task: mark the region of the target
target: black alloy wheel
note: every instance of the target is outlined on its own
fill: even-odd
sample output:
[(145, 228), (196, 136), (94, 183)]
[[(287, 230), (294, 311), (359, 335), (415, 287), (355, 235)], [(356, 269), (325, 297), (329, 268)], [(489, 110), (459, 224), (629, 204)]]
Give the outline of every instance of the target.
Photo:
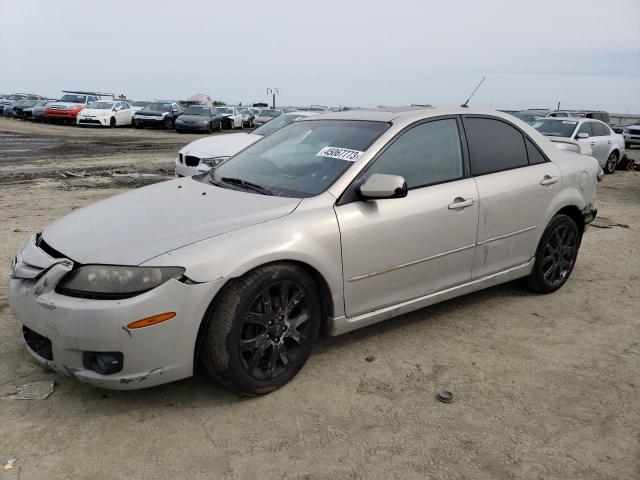
[(529, 286), (538, 293), (550, 293), (559, 289), (568, 279), (575, 265), (581, 241), (581, 236), (575, 221), (567, 215), (559, 214), (554, 217), (543, 234), (537, 249), (534, 266), (528, 278)]
[(268, 380), (279, 376), (286, 372), (290, 363), (295, 362), (309, 335), (310, 319), (309, 306), (302, 287), (292, 281), (282, 281), (270, 285), (257, 296), (251, 308), (244, 317), (239, 343), (243, 366), (248, 375), (258, 380)]
[(618, 153), (616, 152), (612, 152), (609, 156), (605, 165), (604, 169), (605, 173), (610, 174), (614, 173), (618, 162)]
[(236, 391), (246, 395), (256, 395), (268, 393), (286, 384), (299, 372), (307, 360), (318, 335), (322, 314), (320, 292), (315, 280), (303, 269), (294, 264), (284, 262), (261, 266), (230, 282), (213, 303), (204, 320), (205, 326), (199, 352), (204, 365), (211, 376)]

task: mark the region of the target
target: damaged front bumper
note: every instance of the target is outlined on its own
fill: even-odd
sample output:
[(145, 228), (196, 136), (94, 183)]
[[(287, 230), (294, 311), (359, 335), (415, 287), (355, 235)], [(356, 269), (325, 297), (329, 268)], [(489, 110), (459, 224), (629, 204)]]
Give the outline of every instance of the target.
[(596, 218), (598, 209), (595, 207), (595, 203), (593, 203), (588, 205), (581, 212), (583, 217), (585, 226), (589, 224)]
[[(55, 286), (74, 266), (69, 259), (53, 259), (38, 248), (33, 238), (18, 256), (12, 268), (9, 297), (12, 311), (22, 326), (22, 336), (27, 350), (41, 365), (98, 387), (121, 390), (145, 388), (191, 376), (193, 372), (194, 352), (199, 327), (210, 300), (219, 286), (211, 282), (189, 285), (173, 279), (152, 290), (131, 298), (118, 300), (96, 300), (72, 297), (56, 293)], [(122, 355), (122, 370), (112, 374), (101, 374), (87, 367), (82, 357), (97, 352), (115, 352)], [(134, 321), (164, 312), (176, 312), (175, 318), (146, 328), (128, 329), (127, 325)]]

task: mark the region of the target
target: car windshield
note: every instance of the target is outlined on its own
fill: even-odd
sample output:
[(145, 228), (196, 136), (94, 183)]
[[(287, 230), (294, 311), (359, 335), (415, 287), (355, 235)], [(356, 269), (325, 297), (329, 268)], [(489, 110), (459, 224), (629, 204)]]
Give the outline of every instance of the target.
[(219, 113), (224, 114), (232, 114), (233, 112), (234, 111), (230, 108), (218, 107), (217, 110)]
[(172, 108), (171, 104), (167, 103), (164, 103), (156, 102), (154, 103), (149, 103), (145, 108), (145, 109), (154, 111), (169, 112), (173, 109)]
[(184, 113), (186, 115), (194, 115), (209, 116), (210, 112), (209, 107), (205, 106), (189, 106)]
[(114, 106), (113, 102), (109, 102), (97, 101), (98, 102), (93, 102), (88, 105), (87, 108), (90, 109), (110, 109)]
[(277, 118), (268, 122), (256, 129), (250, 132), (257, 135), (266, 135), (287, 125), (300, 118), (300, 114), (283, 114)]
[(145, 107), (150, 104), (150, 102), (144, 101), (135, 101), (130, 103), (132, 104), (130, 105), (137, 107)]
[(571, 137), (578, 123), (577, 121), (550, 119), (538, 119), (531, 123), (531, 126), (546, 136), (565, 137)]
[(282, 113), (281, 112), (274, 110), (263, 110), (260, 112), (260, 116), (271, 117), (276, 117), (280, 115)]
[(389, 128), (389, 124), (383, 122), (367, 121), (324, 120), (295, 122), (277, 131), (252, 145), (215, 169), (207, 177), (210, 182), (223, 187), (234, 188), (252, 187), (279, 196), (301, 198), (318, 195), (331, 186), (378, 137)]
[(515, 116), (526, 123), (530, 123), (540, 116), (543, 116), (543, 114), (526, 113), (520, 112), (513, 115)]
[(13, 94), (8, 97), (9, 100), (17, 100), (24, 99), (25, 97), (24, 95), (14, 94)]
[(62, 102), (77, 103), (84, 103), (86, 97), (83, 95), (78, 95), (66, 94), (61, 97), (60, 101)]

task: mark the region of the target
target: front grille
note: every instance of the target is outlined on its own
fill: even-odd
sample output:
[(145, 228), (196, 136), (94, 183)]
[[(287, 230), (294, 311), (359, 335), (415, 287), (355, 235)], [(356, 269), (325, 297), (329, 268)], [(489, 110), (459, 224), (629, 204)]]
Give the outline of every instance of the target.
[(41, 357), (49, 361), (53, 361), (52, 344), (49, 339), (37, 333), (25, 326), (23, 326), (23, 336), (29, 348)]
[(188, 166), (192, 167), (196, 167), (200, 164), (200, 160), (199, 158), (194, 156), (187, 155), (183, 158), (185, 159), (185, 164)]
[(79, 123), (93, 124), (97, 124), (99, 125), (102, 123), (98, 120), (88, 119), (81, 119), (80, 118)]

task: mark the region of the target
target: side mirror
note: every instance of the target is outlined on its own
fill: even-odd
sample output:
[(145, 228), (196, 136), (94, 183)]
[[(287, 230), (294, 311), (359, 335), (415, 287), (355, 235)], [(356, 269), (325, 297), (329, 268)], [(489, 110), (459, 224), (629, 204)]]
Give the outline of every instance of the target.
[(374, 173), (359, 187), (359, 194), (365, 199), (379, 199), (402, 198), (407, 196), (408, 192), (407, 184), (403, 177), (395, 175)]
[(576, 139), (587, 139), (589, 138), (589, 134), (585, 132), (581, 132), (576, 135)]

